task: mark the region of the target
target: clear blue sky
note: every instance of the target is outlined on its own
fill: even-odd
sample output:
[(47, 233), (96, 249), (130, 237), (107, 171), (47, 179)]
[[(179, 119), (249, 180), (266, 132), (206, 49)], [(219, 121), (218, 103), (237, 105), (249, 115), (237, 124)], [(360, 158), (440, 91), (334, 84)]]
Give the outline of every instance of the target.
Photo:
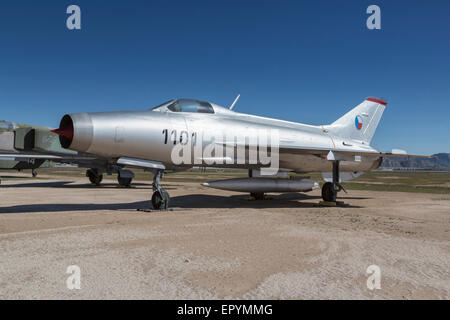
[[(98, 1), (94, 0), (22, 1), (4, 0), (0, 5), (0, 119), (56, 127), (62, 114), (76, 112), (145, 109), (175, 97), (188, 97), (211, 101), (224, 106), (230, 105), (238, 93), (243, 94), (236, 107), (238, 111), (312, 124), (329, 124), (369, 95), (388, 99), (388, 105), (372, 144), (383, 151), (401, 147), (412, 153), (450, 152), (450, 1), (381, 1), (377, 0), (283, 1), (194, 1)], [(66, 7), (71, 4), (80, 5), (82, 12), (82, 30), (70, 32), (66, 27)], [(381, 6), (381, 30), (367, 30), (365, 9), (372, 3)]]

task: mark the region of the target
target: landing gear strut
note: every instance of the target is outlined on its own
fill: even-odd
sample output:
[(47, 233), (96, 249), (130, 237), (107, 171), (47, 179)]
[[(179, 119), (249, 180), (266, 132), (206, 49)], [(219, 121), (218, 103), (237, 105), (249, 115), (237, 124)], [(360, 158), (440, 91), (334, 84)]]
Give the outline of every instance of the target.
[(164, 174), (163, 170), (159, 170), (155, 173), (153, 183), (153, 194), (151, 200), (153, 208), (157, 210), (162, 209), (162, 210), (167, 209), (168, 209), (169, 204), (169, 200), (170, 198), (168, 193), (160, 185), (160, 180)]
[(340, 184), (339, 169), (339, 163), (338, 159), (333, 161), (332, 182), (327, 182), (323, 185), (322, 190), (322, 197), (324, 201), (329, 202), (336, 202), (337, 194), (337, 193), (343, 189), (342, 185)]
[(97, 186), (100, 185), (101, 182), (103, 178), (103, 175), (96, 169), (89, 169), (86, 171), (86, 175), (89, 179), (91, 183)]

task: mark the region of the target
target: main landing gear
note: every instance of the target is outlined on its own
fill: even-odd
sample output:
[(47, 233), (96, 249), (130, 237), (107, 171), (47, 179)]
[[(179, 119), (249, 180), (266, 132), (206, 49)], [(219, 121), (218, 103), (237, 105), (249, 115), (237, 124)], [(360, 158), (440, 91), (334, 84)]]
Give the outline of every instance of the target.
[[(130, 187), (133, 179), (134, 178), (134, 174), (132, 171), (124, 169), (118, 169), (117, 172), (118, 173), (117, 178), (117, 180), (120, 186), (125, 187)], [(93, 185), (98, 186), (100, 185), (103, 179), (103, 175), (99, 169), (95, 168), (91, 168), (86, 171), (86, 175), (89, 179), (89, 180)], [(107, 171), (109, 175), (111, 173)]]
[(154, 174), (153, 187), (153, 194), (151, 200), (153, 208), (157, 210), (163, 210), (168, 209), (170, 197), (166, 190), (161, 187), (160, 184), (160, 180), (163, 176), (164, 172), (163, 170), (159, 170)]
[(103, 175), (96, 169), (89, 169), (86, 171), (86, 175), (89, 179), (92, 184), (98, 186), (100, 185), (103, 178)]
[(339, 170), (339, 160), (334, 160), (333, 162), (332, 177), (332, 182), (327, 182), (323, 185), (322, 190), (322, 197), (324, 201), (329, 202), (336, 202), (337, 194), (337, 193), (342, 190), (346, 191), (340, 183)]

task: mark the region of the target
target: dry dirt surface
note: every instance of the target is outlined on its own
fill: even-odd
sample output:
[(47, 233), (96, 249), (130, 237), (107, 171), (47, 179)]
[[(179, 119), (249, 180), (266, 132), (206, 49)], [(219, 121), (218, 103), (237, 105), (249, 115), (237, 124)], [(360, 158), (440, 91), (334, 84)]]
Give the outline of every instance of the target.
[[(86, 179), (62, 177), (58, 180), (11, 179), (3, 181), (0, 187), (0, 299), (221, 299), (225, 298), (268, 299), (450, 299), (450, 195), (352, 191), (340, 197), (350, 206), (331, 208), (317, 207), (320, 193), (274, 195), (270, 201), (248, 201), (247, 195), (204, 188), (195, 183), (166, 183), (171, 196), (171, 206), (179, 209), (166, 212), (147, 212), (136, 210), (150, 208), (151, 183), (138, 181), (132, 188), (121, 188), (112, 180), (106, 180), (102, 187), (93, 187), (86, 183)], [(371, 265), (379, 266), (381, 273), (381, 289), (368, 290), (366, 269)], [(67, 267), (76, 264), (80, 269), (81, 289), (68, 290), (66, 282), (68, 278)]]

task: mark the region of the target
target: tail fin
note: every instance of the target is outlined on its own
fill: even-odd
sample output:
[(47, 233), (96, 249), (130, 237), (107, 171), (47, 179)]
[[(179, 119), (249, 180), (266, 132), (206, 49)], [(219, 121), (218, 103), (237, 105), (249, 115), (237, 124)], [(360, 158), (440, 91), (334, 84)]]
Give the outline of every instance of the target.
[(360, 141), (369, 144), (375, 132), (387, 103), (386, 101), (375, 98), (367, 98), (367, 99), (334, 122), (325, 128), (332, 134), (344, 138)]

